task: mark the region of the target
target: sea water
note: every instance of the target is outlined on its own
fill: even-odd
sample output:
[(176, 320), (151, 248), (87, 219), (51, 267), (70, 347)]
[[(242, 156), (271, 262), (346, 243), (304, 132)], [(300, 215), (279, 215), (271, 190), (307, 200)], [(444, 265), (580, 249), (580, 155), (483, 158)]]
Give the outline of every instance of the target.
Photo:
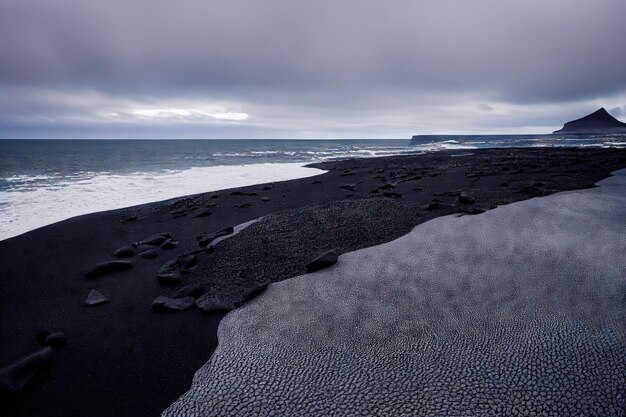
[(357, 157), (372, 157), (430, 152), (446, 149), (470, 149), (490, 147), (531, 146), (577, 146), (626, 147), (626, 136), (588, 136), (578, 137), (526, 136), (420, 136), (412, 143), (409, 139), (391, 140), (0, 140), (0, 240), (8, 238), (45, 225), (79, 215), (125, 207), (201, 192), (313, 176), (324, 171), (304, 166), (312, 162)]

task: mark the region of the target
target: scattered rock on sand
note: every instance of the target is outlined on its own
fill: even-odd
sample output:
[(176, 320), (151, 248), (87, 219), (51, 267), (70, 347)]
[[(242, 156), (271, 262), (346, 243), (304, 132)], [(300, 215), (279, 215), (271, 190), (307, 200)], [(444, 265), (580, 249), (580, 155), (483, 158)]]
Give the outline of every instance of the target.
[(155, 259), (158, 255), (158, 251), (155, 249), (151, 249), (140, 253), (139, 255), (144, 258), (147, 259)]
[(184, 255), (178, 258), (178, 264), (179, 268), (182, 272), (186, 272), (190, 270), (197, 265), (198, 261), (199, 261), (197, 257), (196, 256), (192, 254), (187, 254), (189, 255)]
[(234, 233), (234, 229), (231, 225), (231, 227), (227, 227), (207, 235), (203, 235), (196, 238), (200, 247), (205, 247), (209, 245), (212, 241), (220, 237), (226, 236)]
[(135, 253), (135, 248), (130, 245), (126, 245), (128, 246), (123, 246), (117, 249), (113, 254), (114, 257), (122, 258), (127, 257), (132, 257)]
[(43, 330), (45, 331), (38, 332), (36, 336), (36, 339), (39, 344), (43, 346), (45, 345), (45, 340), (50, 334), (50, 332), (46, 330)]
[(133, 268), (133, 263), (126, 261), (109, 261), (105, 262), (99, 263), (88, 269), (84, 274), (86, 278), (94, 278), (113, 272), (117, 272), (127, 270)]
[(207, 293), (202, 296), (196, 300), (196, 304), (199, 309), (206, 312), (211, 312), (228, 311), (236, 308), (235, 304), (231, 302), (223, 300), (219, 298), (214, 294)]
[(305, 268), (306, 268), (307, 272), (314, 272), (328, 267), (336, 263), (338, 259), (338, 255), (336, 251), (332, 250), (328, 250), (330, 251), (325, 252), (313, 260), (306, 264)]
[(160, 247), (163, 249), (170, 250), (168, 249), (173, 249), (178, 246), (178, 244), (179, 242), (172, 239), (169, 239), (162, 243)]
[(179, 285), (182, 281), (179, 268), (178, 259), (174, 259), (165, 263), (160, 269), (158, 273), (157, 278), (160, 284), (165, 285)]
[(207, 290), (204, 285), (198, 284), (190, 284), (182, 287), (176, 291), (171, 295), (171, 298), (178, 298), (189, 297), (198, 298), (205, 294)]
[(242, 196), (257, 196), (257, 193), (255, 192), (246, 192), (239, 190), (237, 190), (230, 193), (231, 195)]
[(28, 384), (37, 371), (44, 367), (50, 359), (52, 354), (52, 347), (46, 346), (33, 353), (27, 355), (8, 365), (7, 367), (0, 369), (0, 393), (12, 395), (20, 394)]
[(159, 233), (161, 234), (156, 234), (149, 237), (139, 242), (140, 245), (150, 245), (157, 246), (161, 244), (171, 237), (172, 236), (168, 233)]
[(152, 306), (153, 310), (161, 312), (172, 311), (184, 311), (192, 307), (195, 303), (195, 299), (192, 297), (175, 298), (171, 298), (164, 296), (159, 296), (153, 301)]
[(356, 188), (356, 184), (342, 184), (338, 186), (338, 188), (352, 191), (356, 191), (355, 186)]
[(93, 306), (103, 304), (110, 300), (99, 291), (95, 289), (91, 289), (86, 299), (85, 300), (85, 305), (88, 306)]
[(440, 208), (440, 205), (438, 201), (433, 201), (429, 203), (422, 206), (422, 209), (426, 211), (430, 211), (437, 210)]
[(209, 210), (203, 210), (194, 217), (199, 218), (201, 218), (211, 216), (213, 213)]
[(52, 333), (46, 337), (44, 341), (44, 345), (51, 347), (54, 351), (65, 345), (67, 338), (64, 332), (56, 332)]
[(475, 199), (466, 192), (464, 191), (465, 192), (461, 192), (458, 197), (459, 202), (463, 204), (471, 204), (475, 203)]

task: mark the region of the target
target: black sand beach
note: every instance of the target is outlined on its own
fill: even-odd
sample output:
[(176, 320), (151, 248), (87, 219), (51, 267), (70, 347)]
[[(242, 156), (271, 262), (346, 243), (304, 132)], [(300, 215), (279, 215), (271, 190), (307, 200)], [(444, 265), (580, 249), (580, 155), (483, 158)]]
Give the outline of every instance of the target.
[[(473, 216), (496, 206), (566, 190), (588, 188), (614, 170), (626, 167), (626, 150), (549, 148), (541, 149), (495, 149), (441, 152), (423, 155), (328, 162), (311, 165), (329, 172), (315, 177), (191, 196), (124, 209), (77, 217), (0, 242), (2, 277), (0, 284), (0, 364), (1, 368), (40, 348), (35, 338), (40, 331), (65, 332), (68, 344), (53, 352), (52, 358), (20, 396), (2, 398), (2, 416), (156, 416), (189, 388), (194, 372), (206, 362), (217, 345), (216, 329), (225, 312), (215, 311), (202, 312), (195, 307), (183, 312), (158, 312), (151, 309), (152, 300), (161, 295), (202, 295), (215, 305), (235, 306), (268, 283), (302, 274), (308, 261), (330, 248), (342, 253), (394, 240), (418, 224), (439, 216), (455, 213)], [(168, 249), (156, 247), (154, 260), (137, 255), (119, 260), (112, 255), (117, 249), (159, 233), (169, 233), (178, 246)], [(208, 241), (210, 233), (263, 217), (237, 235), (218, 244), (213, 251), (200, 247), (199, 242)], [(132, 268), (86, 279), (85, 272), (98, 263), (116, 260), (132, 262)], [(85, 299), (92, 287), (102, 292), (110, 301), (98, 306), (85, 307)], [(174, 286), (162, 285), (156, 278), (165, 262), (180, 259), (160, 275), (178, 283)], [(189, 285), (189, 290), (182, 294), (180, 288)]]

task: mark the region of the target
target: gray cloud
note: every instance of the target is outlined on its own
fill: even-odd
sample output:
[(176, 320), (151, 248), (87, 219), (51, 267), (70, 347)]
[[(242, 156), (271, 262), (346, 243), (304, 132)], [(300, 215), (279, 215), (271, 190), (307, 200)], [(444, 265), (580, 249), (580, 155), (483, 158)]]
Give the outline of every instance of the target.
[[(626, 24), (626, 3), (622, 0), (436, 1), (398, 0), (390, 2), (358, 0), (304, 2), (289, 0), (170, 1), (160, 0), (113, 1), (45, 0), (6, 0), (0, 4), (0, 86), (12, 93), (0, 96), (0, 134), (10, 126), (26, 128), (38, 116), (58, 124), (104, 124), (93, 115), (129, 110), (133, 106), (172, 107), (171, 102), (217, 102), (226, 111), (241, 111), (251, 115), (245, 130), (241, 124), (226, 125), (248, 134), (254, 126), (272, 131), (306, 131), (312, 123), (330, 124), (313, 116), (334, 118), (335, 129), (380, 115), (380, 130), (392, 126), (399, 133), (426, 117), (436, 120), (433, 109), (449, 113), (462, 103), (489, 115), (490, 119), (477, 117), (485, 130), (498, 124), (497, 109), (503, 104), (530, 111), (528, 118), (509, 114), (508, 127), (522, 127), (541, 110), (559, 102), (566, 110), (589, 108), (621, 96), (626, 89)], [(559, 124), (560, 111), (554, 110), (547, 125)], [(121, 121), (107, 120), (117, 133)], [(467, 119), (466, 131), (476, 127)], [(409, 108), (422, 113), (410, 115)], [(359, 133), (358, 125), (348, 130)]]

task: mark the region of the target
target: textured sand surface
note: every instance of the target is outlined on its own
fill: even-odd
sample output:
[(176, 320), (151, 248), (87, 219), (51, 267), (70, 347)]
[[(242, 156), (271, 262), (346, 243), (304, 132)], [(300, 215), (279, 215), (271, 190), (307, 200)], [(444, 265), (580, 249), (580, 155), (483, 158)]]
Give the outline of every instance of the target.
[(164, 412), (164, 416), (257, 415), (561, 415), (624, 416), (626, 410), (626, 169), (599, 183), (599, 188), (561, 193), (511, 204), (476, 216), (444, 216), (420, 225), (407, 235), (392, 242), (342, 255), (332, 268), (270, 285), (267, 291), (249, 304), (228, 314), (218, 327), (219, 345), (209, 362), (196, 373), (191, 390)]

